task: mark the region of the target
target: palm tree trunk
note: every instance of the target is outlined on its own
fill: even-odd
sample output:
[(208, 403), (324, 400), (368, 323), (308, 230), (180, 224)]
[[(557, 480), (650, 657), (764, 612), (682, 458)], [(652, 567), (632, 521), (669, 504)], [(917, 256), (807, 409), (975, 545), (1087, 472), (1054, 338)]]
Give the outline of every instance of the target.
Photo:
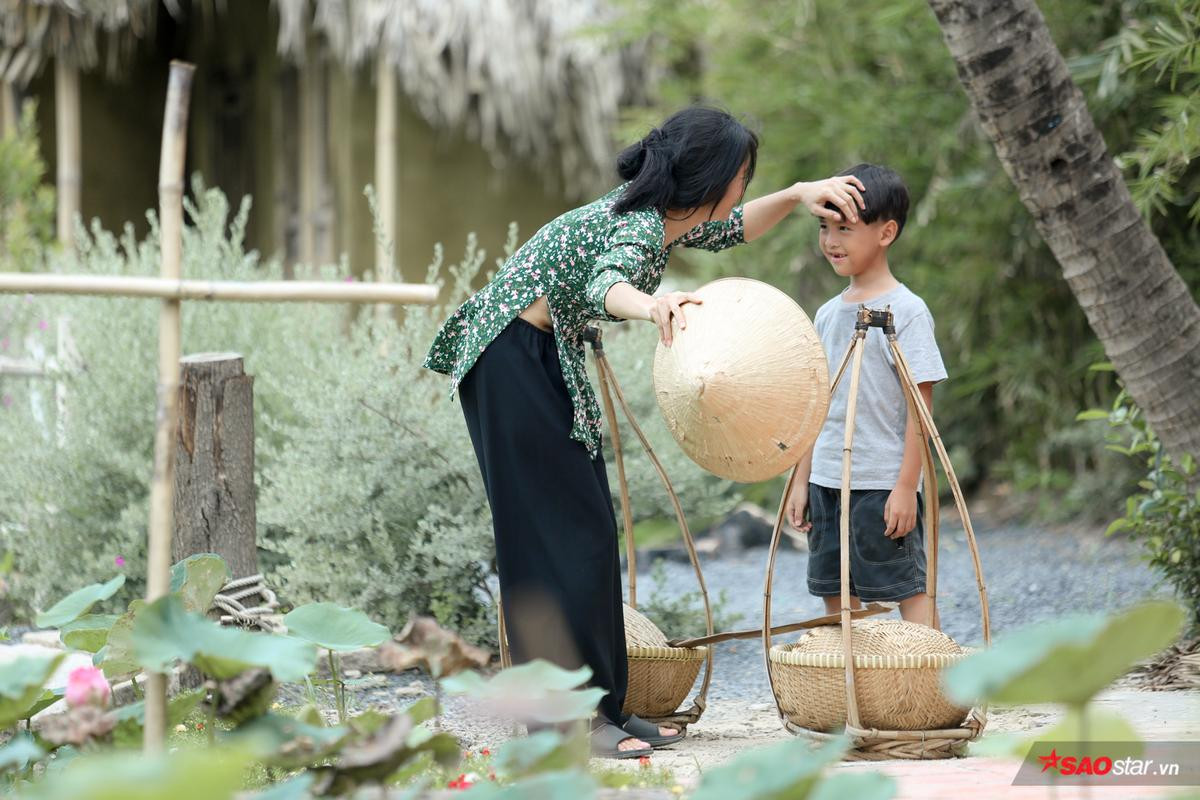
[(1066, 280), (1125, 385), (1169, 453), (1177, 457), (1185, 453), (1200, 454), (1200, 309), (1160, 244), (1134, 206), (1128, 190), (1034, 0), (929, 0), (974, 111), (1042, 236), (1061, 265)]

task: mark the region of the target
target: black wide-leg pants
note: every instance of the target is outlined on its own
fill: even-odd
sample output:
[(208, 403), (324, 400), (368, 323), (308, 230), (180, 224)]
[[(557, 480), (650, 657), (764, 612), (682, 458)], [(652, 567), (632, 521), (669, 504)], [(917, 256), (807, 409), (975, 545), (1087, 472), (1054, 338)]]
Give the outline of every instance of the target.
[(487, 348), (460, 383), (460, 399), (492, 511), (499, 577), (510, 649), (515, 664), (541, 657), (571, 670), (585, 664), (592, 669), (591, 684), (608, 692), (598, 705), (601, 716), (620, 725), (625, 719), (621, 712), (627, 685), (627, 666), (615, 516), (603, 458), (591, 459), (583, 445), (570, 438), (574, 410), (562, 376), (554, 335), (517, 317)]

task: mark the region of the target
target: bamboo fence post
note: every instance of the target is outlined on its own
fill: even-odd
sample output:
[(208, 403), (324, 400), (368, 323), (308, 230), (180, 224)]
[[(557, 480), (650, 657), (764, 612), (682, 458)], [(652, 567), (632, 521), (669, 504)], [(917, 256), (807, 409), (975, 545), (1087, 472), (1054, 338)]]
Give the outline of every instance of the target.
[(78, 68), (67, 63), (61, 55), (55, 62), (55, 94), (57, 161), (57, 234), (59, 242), (68, 247), (74, 245), (74, 220), (80, 209), (81, 181), (81, 124), (79, 74)]
[[(162, 304), (159, 327), (158, 405), (155, 441), (154, 475), (151, 489), (147, 589), (147, 602), (152, 602), (168, 593), (170, 586), (171, 535), (173, 522), (174, 452), (177, 425), (180, 364), (180, 300), (166, 298)], [(183, 215), (182, 205), (188, 107), (194, 66), (173, 60), (170, 70), (160, 158), (159, 191), (161, 242), (161, 274), (164, 279), (179, 279), (181, 275)], [(166, 675), (149, 672), (146, 683), (144, 749), (148, 753), (162, 752), (166, 731)]]

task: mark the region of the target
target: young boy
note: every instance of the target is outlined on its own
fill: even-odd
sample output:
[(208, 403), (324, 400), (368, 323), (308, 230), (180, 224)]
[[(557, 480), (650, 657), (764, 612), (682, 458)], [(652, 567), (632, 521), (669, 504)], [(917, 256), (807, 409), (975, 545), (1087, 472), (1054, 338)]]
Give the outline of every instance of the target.
[[(864, 601), (898, 602), (903, 619), (928, 624), (934, 603), (926, 592), (926, 557), (924, 553), (921, 496), (922, 444), (918, 424), (911, 416), (883, 329), (870, 328), (865, 341), (857, 403), (851, 466), (850, 537), (851, 606), (858, 609)], [(836, 273), (849, 279), (849, 286), (818, 309), (814, 322), (832, 370), (837, 368), (850, 345), (859, 304), (875, 309), (892, 308), (900, 346), (927, 407), (932, 411), (932, 386), (947, 377), (934, 337), (934, 321), (924, 302), (893, 276), (887, 254), (904, 229), (909, 203), (908, 191), (898, 174), (885, 167), (862, 163), (842, 173), (859, 178), (865, 186), (865, 207), (857, 223), (820, 219), (819, 246)], [(827, 614), (840, 610), (840, 497), (845, 423), (850, 381), (849, 367), (831, 401), (826, 421), (811, 453), (802, 461), (786, 505), (789, 522), (800, 531), (807, 531), (809, 544), (808, 591), (824, 598)]]

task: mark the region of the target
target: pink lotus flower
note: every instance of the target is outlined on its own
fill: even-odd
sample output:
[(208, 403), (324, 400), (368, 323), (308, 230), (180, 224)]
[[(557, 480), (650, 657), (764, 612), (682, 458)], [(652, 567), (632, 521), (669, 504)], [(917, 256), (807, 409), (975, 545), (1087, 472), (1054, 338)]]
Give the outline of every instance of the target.
[(73, 670), (69, 675), (65, 695), (68, 705), (72, 707), (95, 705), (106, 708), (111, 698), (111, 689), (101, 670), (93, 666), (82, 666)]
[(117, 555), (114, 560), (115, 565), (118, 567), (123, 567), (126, 562), (122, 555)]

